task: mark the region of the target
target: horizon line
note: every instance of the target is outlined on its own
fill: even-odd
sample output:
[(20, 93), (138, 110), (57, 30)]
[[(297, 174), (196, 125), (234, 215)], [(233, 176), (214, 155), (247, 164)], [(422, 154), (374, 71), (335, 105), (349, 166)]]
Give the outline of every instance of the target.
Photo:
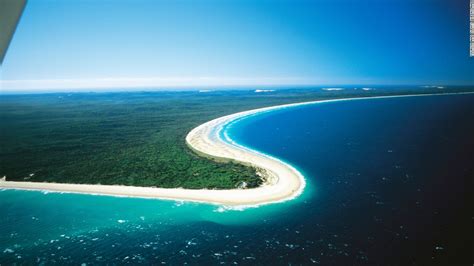
[(132, 91), (151, 90), (169, 90), (210, 89), (249, 88), (250, 87), (256, 88), (269, 87), (273, 88), (286, 87), (295, 87), (348, 86), (434, 86), (473, 86), (472, 81), (446, 82), (437, 81), (429, 82), (413, 81), (409, 82), (387, 83), (372, 79), (352, 80), (341, 78), (339, 82), (332, 82), (318, 78), (292, 77), (239, 77), (235, 78), (223, 77), (167, 77), (135, 78), (123, 77), (121, 78), (66, 79), (40, 79), (18, 80), (12, 79), (8, 80), (4, 79), (0, 79), (0, 92), (64, 92), (105, 91), (117, 90), (122, 91), (128, 90)]
[(441, 91), (448, 88), (459, 88), (472, 87), (474, 90), (474, 85), (422, 85), (408, 84), (386, 85), (374, 85), (352, 84), (350, 85), (308, 85), (304, 86), (300, 85), (270, 86), (261, 87), (257, 86), (226, 87), (222, 86), (217, 88), (209, 87), (155, 88), (112, 88), (95, 90), (92, 88), (85, 88), (73, 90), (6, 90), (0, 89), (0, 96), (5, 95), (52, 94), (64, 94), (97, 93), (128, 93), (167, 92), (191, 92), (204, 93), (230, 91), (253, 91), (256, 93), (269, 93), (287, 89), (291, 90), (300, 89), (319, 89), (322, 91), (330, 92), (339, 91), (337, 92), (358, 90), (363, 91), (373, 91), (378, 89), (401, 88), (424, 89), (439, 89)]

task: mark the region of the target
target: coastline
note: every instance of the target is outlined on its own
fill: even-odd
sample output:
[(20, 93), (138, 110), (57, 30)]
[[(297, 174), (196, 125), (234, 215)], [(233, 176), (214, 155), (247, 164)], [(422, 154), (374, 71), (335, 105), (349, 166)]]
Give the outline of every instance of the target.
[(140, 187), (117, 185), (98, 185), (76, 184), (50, 183), (11, 181), (0, 181), (0, 189), (42, 190), (55, 192), (89, 194), (128, 197), (152, 198), (181, 201), (190, 201), (232, 206), (253, 206), (290, 200), (300, 195), (305, 187), (305, 180), (302, 174), (291, 165), (271, 156), (240, 145), (229, 138), (225, 131), (226, 126), (243, 118), (271, 111), (298, 106), (331, 102), (368, 99), (441, 95), (468, 94), (473, 92), (449, 93), (402, 95), (349, 98), (313, 101), (260, 108), (224, 116), (204, 123), (190, 131), (186, 137), (186, 143), (191, 149), (204, 156), (219, 160), (230, 160), (257, 168), (266, 178), (266, 182), (260, 187), (249, 189), (235, 189), (225, 190), (166, 188)]

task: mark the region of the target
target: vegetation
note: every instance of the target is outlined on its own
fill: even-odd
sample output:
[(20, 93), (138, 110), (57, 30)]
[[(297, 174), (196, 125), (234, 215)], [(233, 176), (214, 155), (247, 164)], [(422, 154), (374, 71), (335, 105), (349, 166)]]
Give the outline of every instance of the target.
[[(436, 89), (427, 89), (419, 90), (379, 88), (373, 91), (352, 90), (336, 91), (322, 91), (318, 89), (290, 89), (274, 92), (256, 93), (252, 91), (179, 92), (89, 93), (57, 93), (29, 95), (0, 95), (0, 176), (6, 176), (8, 180), (60, 182), (64, 183), (117, 184), (144, 186), (197, 188), (233, 188), (244, 181), (251, 187), (258, 186), (261, 182), (257, 177), (254, 169), (234, 163), (220, 163), (198, 156), (185, 145), (185, 136), (193, 128), (200, 124), (217, 117), (236, 112), (264, 106), (326, 98), (431, 92)], [(464, 90), (464, 88), (457, 88), (453, 90)]]

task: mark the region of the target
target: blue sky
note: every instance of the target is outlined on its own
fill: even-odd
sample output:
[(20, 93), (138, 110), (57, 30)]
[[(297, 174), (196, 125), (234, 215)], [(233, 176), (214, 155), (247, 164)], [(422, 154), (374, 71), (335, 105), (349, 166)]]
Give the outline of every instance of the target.
[(375, 0), (245, 1), (220, 0), (210, 1), (123, 1), (73, 1), (29, 0), (1, 68), (2, 88), (6, 90), (38, 89), (132, 87), (167, 87), (273, 85), (327, 85), (362, 84), (371, 85), (412, 84), (427, 85), (474, 84), (474, 58), (469, 58), (469, 0)]

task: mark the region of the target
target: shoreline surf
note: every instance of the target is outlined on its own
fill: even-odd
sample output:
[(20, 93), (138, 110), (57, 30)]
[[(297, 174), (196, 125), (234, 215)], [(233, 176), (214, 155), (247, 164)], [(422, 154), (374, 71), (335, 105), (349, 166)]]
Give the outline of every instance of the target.
[(186, 142), (189, 147), (200, 155), (216, 160), (233, 161), (256, 168), (259, 175), (263, 176), (265, 180), (264, 184), (256, 188), (246, 189), (232, 189), (222, 190), (198, 189), (141, 187), (118, 185), (100, 185), (32, 182), (12, 181), (0, 181), (0, 189), (37, 190), (64, 193), (74, 193), (126, 197), (151, 198), (179, 201), (188, 201), (236, 207), (247, 207), (279, 202), (294, 199), (302, 193), (306, 184), (304, 177), (295, 167), (279, 159), (239, 144), (230, 138), (226, 133), (226, 127), (242, 119), (268, 112), (294, 107), (323, 103), (355, 100), (406, 97), (465, 94), (470, 94), (474, 92), (465, 92), (461, 93), (447, 93), (400, 95), (348, 98), (312, 101), (280, 105), (249, 110), (217, 118), (200, 125), (189, 132), (186, 137)]

